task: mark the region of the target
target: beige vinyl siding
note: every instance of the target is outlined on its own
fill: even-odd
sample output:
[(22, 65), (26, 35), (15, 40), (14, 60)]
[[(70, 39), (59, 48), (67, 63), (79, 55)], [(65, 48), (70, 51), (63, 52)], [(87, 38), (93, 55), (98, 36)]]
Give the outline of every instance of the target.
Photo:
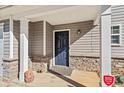
[(43, 56), (43, 21), (39, 21), (37, 22), (30, 22), (29, 25), (29, 56), (33, 56), (38, 55), (39, 56)]
[(18, 21), (14, 21), (13, 24), (14, 28), (13, 26), (13, 34), (14, 38), (13, 36), (13, 42), (14, 46), (13, 47), (14, 49), (13, 50), (14, 58), (19, 58), (20, 51), (19, 53), (20, 47), (20, 42), (19, 44), (20, 40), (20, 22)]
[[(52, 56), (53, 48), (53, 30), (68, 29), (72, 30), (71, 31), (70, 36), (70, 56), (82, 56), (99, 57), (100, 53), (100, 25), (96, 26), (93, 26), (93, 21), (91, 20), (92, 21), (79, 22), (67, 24), (55, 25), (54, 26), (50, 25), (47, 21), (46, 26), (46, 54)], [(29, 56), (34, 55), (43, 55), (43, 21), (38, 21), (40, 22), (30, 22), (29, 25)], [(121, 24), (122, 27), (121, 32), (122, 30), (121, 36), (122, 42), (121, 46), (115, 47), (112, 46), (112, 57), (123, 58), (124, 54), (124, 6), (112, 6), (112, 25), (115, 24)], [(8, 40), (9, 36), (9, 31), (3, 34), (6, 34), (4, 38), (5, 38), (4, 44), (6, 44), (5, 48), (5, 52), (3, 52), (7, 55), (9, 52), (10, 51), (6, 49), (9, 49), (7, 45), (9, 44)], [(80, 29), (82, 33), (79, 35), (77, 34), (77, 30)], [(6, 25), (6, 29), (8, 29), (7, 24)]]
[[(99, 51), (100, 47), (99, 49), (100, 45), (99, 47), (100, 33), (99, 26), (93, 27), (93, 21), (87, 21), (85, 22), (80, 22), (67, 24), (59, 25), (54, 26), (55, 31), (56, 30), (60, 29), (58, 30), (63, 29), (70, 29), (70, 45), (71, 43), (70, 48), (70, 56), (99, 56)], [(77, 30), (79, 29), (81, 30), (81, 34), (79, 35), (77, 34)]]
[(10, 37), (9, 32), (9, 20), (8, 19), (6, 20), (0, 20), (0, 23), (4, 23), (4, 30), (3, 34), (4, 38), (3, 37), (4, 41), (4, 46), (3, 44), (4, 48), (4, 58), (7, 57), (8, 59), (9, 55), (9, 51), (10, 53), (9, 48), (10, 43), (9, 40)]
[(48, 56), (52, 56), (53, 50), (53, 29), (54, 29), (52, 25), (50, 25), (47, 21), (46, 26), (46, 55)]
[(124, 58), (124, 5), (121, 5), (117, 6), (112, 6), (112, 10), (111, 8), (112, 13), (111, 18), (112, 16), (112, 25), (116, 24), (120, 24), (121, 26), (121, 45), (119, 46), (112, 46), (112, 57), (123, 58)]

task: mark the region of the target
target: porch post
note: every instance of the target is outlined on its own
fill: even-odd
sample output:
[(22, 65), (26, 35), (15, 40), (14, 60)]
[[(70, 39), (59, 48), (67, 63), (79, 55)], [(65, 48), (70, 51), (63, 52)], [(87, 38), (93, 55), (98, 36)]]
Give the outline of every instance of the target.
[(22, 18), (20, 21), (20, 68), (19, 79), (20, 81), (24, 81), (24, 75), (25, 71), (29, 70), (28, 69), (28, 20), (26, 18)]
[(9, 58), (13, 58), (13, 17), (11, 15), (9, 19), (10, 29), (10, 33), (9, 31), (10, 37), (10, 43), (9, 46), (10, 44), (9, 50), (10, 50), (9, 54)]
[(101, 18), (101, 66), (102, 76), (101, 74), (102, 78), (101, 77), (102, 81), (101, 79), (102, 82), (102, 87), (106, 87), (106, 86), (103, 80), (103, 76), (106, 75), (111, 75), (111, 7), (107, 8), (103, 13), (102, 11)]

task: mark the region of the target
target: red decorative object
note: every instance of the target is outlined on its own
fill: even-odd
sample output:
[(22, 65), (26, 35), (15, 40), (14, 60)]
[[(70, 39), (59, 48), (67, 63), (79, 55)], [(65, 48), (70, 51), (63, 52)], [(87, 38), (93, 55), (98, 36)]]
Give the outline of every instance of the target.
[(34, 78), (34, 75), (32, 70), (29, 70), (24, 73), (25, 81), (26, 83), (30, 83), (33, 82)]
[(112, 86), (115, 82), (115, 77), (112, 75), (104, 75), (103, 79), (105, 84), (108, 86)]

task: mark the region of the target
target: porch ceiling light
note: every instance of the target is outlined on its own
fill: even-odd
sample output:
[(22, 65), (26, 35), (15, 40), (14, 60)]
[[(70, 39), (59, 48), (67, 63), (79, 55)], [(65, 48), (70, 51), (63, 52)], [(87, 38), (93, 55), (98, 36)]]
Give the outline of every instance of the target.
[(80, 35), (81, 34), (81, 30), (79, 28), (77, 31), (77, 35)]

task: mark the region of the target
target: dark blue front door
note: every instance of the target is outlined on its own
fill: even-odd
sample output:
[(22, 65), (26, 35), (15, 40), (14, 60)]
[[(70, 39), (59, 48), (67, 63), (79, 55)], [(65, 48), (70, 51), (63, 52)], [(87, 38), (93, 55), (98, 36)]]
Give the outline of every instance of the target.
[(55, 32), (55, 65), (69, 66), (69, 32), (67, 31), (64, 31), (60, 32)]

